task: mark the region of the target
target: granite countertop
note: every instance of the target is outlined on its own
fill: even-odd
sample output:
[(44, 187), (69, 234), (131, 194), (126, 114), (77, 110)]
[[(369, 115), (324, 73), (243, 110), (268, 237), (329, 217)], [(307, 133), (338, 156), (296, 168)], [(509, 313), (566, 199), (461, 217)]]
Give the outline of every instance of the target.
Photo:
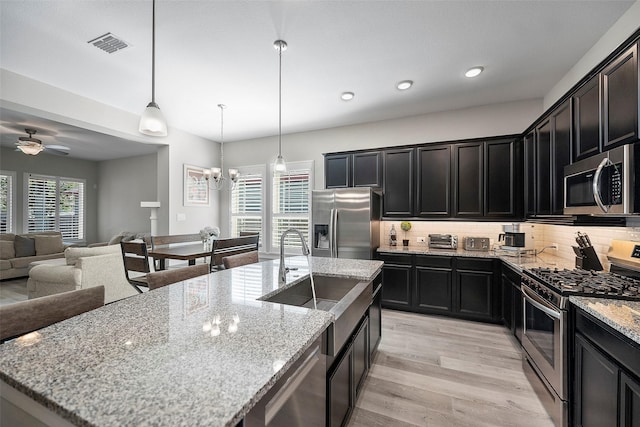
[(528, 268), (546, 267), (564, 269), (562, 268), (573, 269), (575, 266), (575, 261), (562, 258), (549, 253), (544, 253), (536, 255), (516, 256), (507, 255), (504, 251), (495, 250), (485, 251), (469, 251), (460, 248), (456, 250), (452, 249), (433, 249), (425, 245), (411, 245), (407, 247), (399, 246), (382, 246), (378, 248), (378, 252), (395, 253), (425, 255), (434, 255), (468, 257), (493, 258), (498, 258), (505, 262), (511, 267), (517, 271), (521, 271)]
[(569, 301), (579, 308), (590, 314), (637, 343), (640, 344), (640, 301), (631, 301), (589, 297), (571, 296)]
[[(257, 299), (278, 289), (278, 259), (218, 272), (185, 281), (119, 301), (40, 330), (34, 343), (22, 343), (16, 340), (0, 345), (0, 379), (76, 425), (109, 426), (134, 425), (188, 425), (233, 426), (244, 417), (253, 406), (319, 336), (333, 320), (333, 315), (328, 312), (266, 302)], [(381, 261), (333, 260), (311, 257), (313, 273), (372, 280), (382, 268)], [(307, 259), (303, 257), (286, 258), (286, 266), (299, 268), (289, 273), (287, 286), (304, 279), (308, 275)]]

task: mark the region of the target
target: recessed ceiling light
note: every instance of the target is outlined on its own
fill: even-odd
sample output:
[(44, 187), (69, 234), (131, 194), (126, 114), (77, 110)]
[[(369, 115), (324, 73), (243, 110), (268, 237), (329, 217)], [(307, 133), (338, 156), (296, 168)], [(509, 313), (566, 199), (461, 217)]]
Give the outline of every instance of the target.
[(341, 95), (341, 99), (344, 101), (349, 101), (353, 99), (355, 95), (354, 94), (353, 92), (343, 92)]
[(469, 78), (478, 76), (479, 74), (483, 72), (484, 68), (485, 67), (478, 66), (477, 67), (473, 67), (466, 71), (465, 76)]
[(396, 85), (396, 86), (398, 90), (406, 90), (413, 86), (413, 81), (409, 80), (405, 80), (400, 82)]

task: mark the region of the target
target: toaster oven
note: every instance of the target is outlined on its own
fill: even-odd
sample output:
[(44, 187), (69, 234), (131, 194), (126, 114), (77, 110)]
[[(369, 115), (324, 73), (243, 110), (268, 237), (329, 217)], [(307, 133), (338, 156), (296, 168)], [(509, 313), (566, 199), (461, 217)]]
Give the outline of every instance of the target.
[(444, 249), (457, 249), (458, 243), (458, 237), (454, 235), (446, 234), (428, 234), (428, 244), (429, 248)]

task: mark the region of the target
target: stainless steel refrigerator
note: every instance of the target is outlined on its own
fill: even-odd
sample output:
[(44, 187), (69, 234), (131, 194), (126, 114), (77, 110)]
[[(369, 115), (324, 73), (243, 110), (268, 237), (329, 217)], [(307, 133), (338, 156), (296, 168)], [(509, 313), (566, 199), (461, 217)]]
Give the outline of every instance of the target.
[(312, 256), (359, 259), (373, 259), (379, 245), (380, 235), (380, 194), (367, 187), (326, 190), (317, 190), (312, 192)]

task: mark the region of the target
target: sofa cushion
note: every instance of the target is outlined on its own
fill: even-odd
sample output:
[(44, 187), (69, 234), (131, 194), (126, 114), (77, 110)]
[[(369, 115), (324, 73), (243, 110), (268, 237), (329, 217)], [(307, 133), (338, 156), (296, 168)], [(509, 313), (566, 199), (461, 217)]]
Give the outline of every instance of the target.
[(15, 257), (14, 243), (13, 241), (3, 240), (5, 241), (0, 241), (0, 259), (5, 260), (7, 260)]
[(27, 257), (36, 255), (35, 245), (35, 241), (33, 238), (16, 235), (14, 241), (15, 257)]
[(64, 252), (66, 260), (66, 265), (75, 265), (80, 257), (94, 256), (99, 255), (114, 253), (121, 253), (120, 245), (107, 245), (109, 246), (90, 247), (92, 248), (80, 247), (71, 247), (67, 248)]
[(10, 260), (0, 260), (0, 270), (8, 270), (12, 268), (12, 264)]
[(11, 241), (13, 242), (15, 238), (15, 234), (11, 233), (0, 233), (0, 241)]
[(60, 253), (64, 251), (64, 246), (61, 235), (34, 235), (36, 255), (47, 255), (56, 253)]
[(136, 237), (135, 233), (123, 231), (117, 235), (113, 236), (109, 241), (108, 244), (111, 245), (118, 244), (121, 242), (127, 242), (132, 240)]
[(29, 267), (31, 263), (35, 261), (39, 261), (47, 259), (52, 259), (62, 257), (63, 253), (59, 253), (57, 254), (53, 254), (37, 256), (23, 257), (15, 258), (10, 260), (13, 268), (25, 268)]

